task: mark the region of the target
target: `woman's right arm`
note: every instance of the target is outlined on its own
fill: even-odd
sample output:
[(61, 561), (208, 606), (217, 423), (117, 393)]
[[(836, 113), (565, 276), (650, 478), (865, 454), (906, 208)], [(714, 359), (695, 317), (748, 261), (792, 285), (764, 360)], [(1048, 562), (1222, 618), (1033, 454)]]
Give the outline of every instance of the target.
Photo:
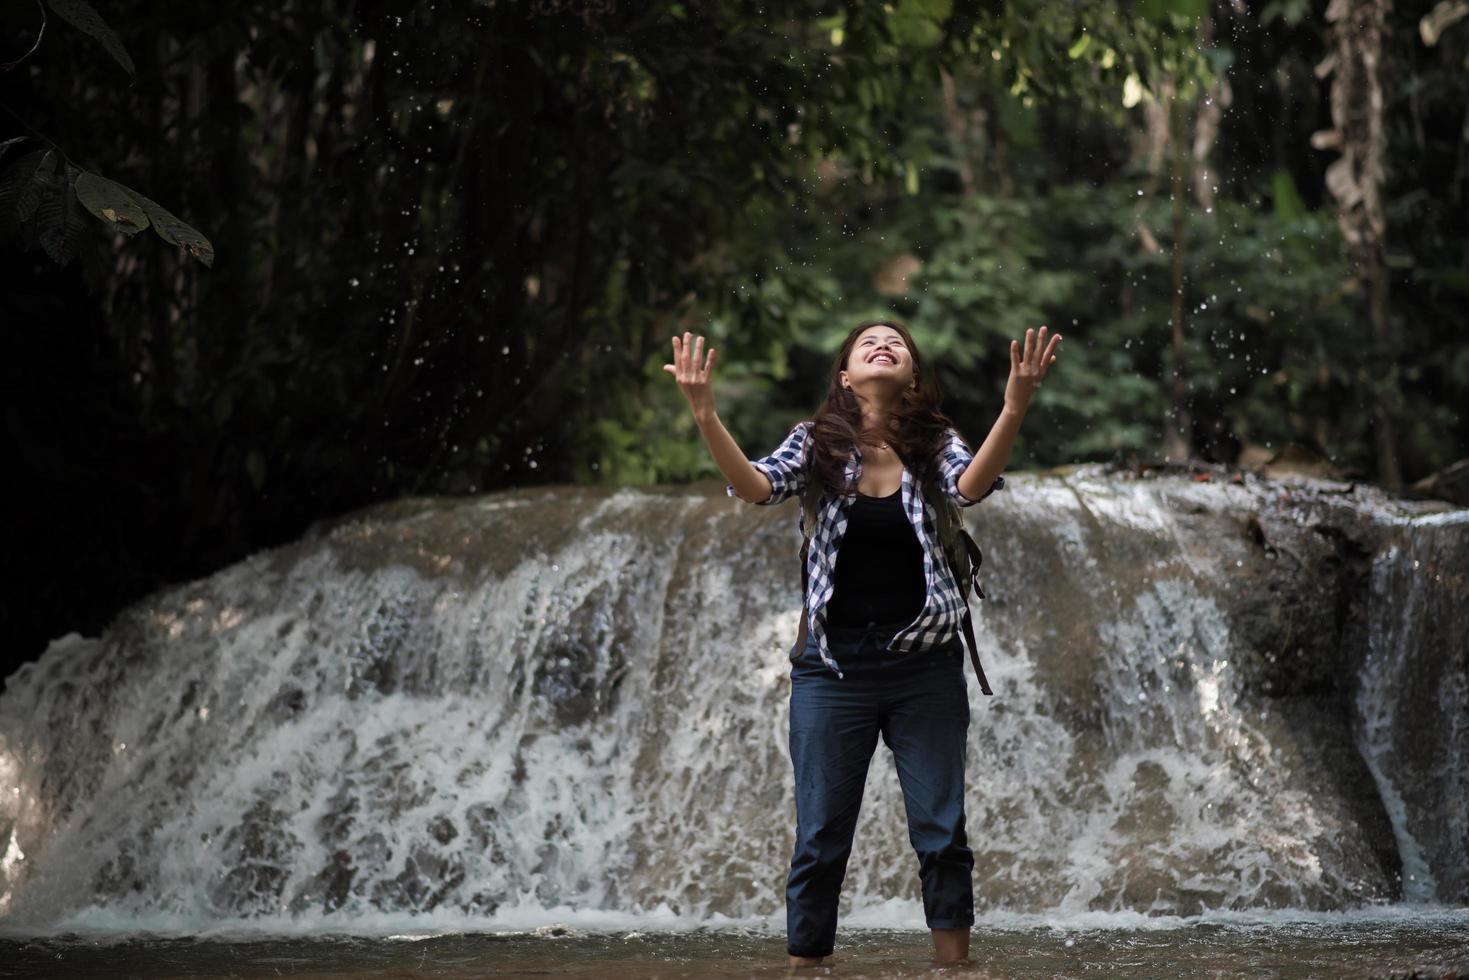
[[(779, 447), (770, 454), (758, 460), (742, 460), (756, 473), (760, 486), (752, 493), (745, 492), (745, 487), (737, 488), (732, 478), (726, 489), (727, 494), (755, 504), (770, 505), (779, 503), (803, 490), (806, 484), (805, 462), (809, 423), (802, 421), (792, 428)], [(743, 455), (730, 438), (730, 446), (743, 459)], [(710, 441), (712, 451), (714, 442), (706, 432), (706, 440)], [(728, 438), (728, 434), (719, 423), (719, 430)], [(730, 477), (729, 469), (721, 464), (721, 468)]]
[(716, 414), (714, 407), (711, 379), (714, 349), (702, 356), (703, 336), (691, 343), (692, 333), (686, 332), (683, 337), (673, 336), (674, 362), (664, 366), (677, 380), (716, 464), (729, 481), (726, 488), (727, 494), (757, 504), (776, 504), (803, 488), (804, 424), (798, 424), (774, 453), (759, 460), (749, 460)]

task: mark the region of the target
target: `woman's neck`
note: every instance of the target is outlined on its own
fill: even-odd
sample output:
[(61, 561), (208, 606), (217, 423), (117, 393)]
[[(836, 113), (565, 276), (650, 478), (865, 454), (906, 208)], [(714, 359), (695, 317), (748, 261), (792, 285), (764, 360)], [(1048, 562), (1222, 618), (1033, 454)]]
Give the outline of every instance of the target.
[(863, 439), (880, 442), (888, 440), (892, 433), (892, 419), (886, 415), (874, 418), (864, 418), (862, 425)]
[(869, 378), (850, 389), (856, 401), (862, 416), (862, 427), (865, 433), (886, 433), (891, 414), (902, 405), (905, 388), (889, 379), (879, 378)]

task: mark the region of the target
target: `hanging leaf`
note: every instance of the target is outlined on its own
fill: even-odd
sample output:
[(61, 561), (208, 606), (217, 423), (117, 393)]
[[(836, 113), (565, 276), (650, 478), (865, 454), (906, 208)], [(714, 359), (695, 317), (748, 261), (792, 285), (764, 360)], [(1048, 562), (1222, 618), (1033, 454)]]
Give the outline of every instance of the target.
[(69, 165), (63, 173), (50, 178), (36, 213), (38, 240), (48, 256), (59, 265), (66, 266), (75, 255), (83, 228), (83, 222), (72, 183), (79, 171)]
[(178, 246), (207, 266), (212, 267), (214, 252), (211, 242), (201, 233), (146, 196), (131, 188), (93, 173), (83, 173), (77, 180), (77, 198), (87, 210), (109, 224), (110, 228), (132, 234), (150, 226), (166, 241)]
[(117, 183), (90, 172), (84, 172), (75, 180), (76, 195), (80, 203), (94, 215), (109, 223), (110, 229), (133, 235), (149, 226), (150, 220), (143, 206), (129, 189)]
[(39, 206), (54, 172), (56, 157), (54, 150), (46, 150), (31, 177), (30, 181), (21, 188), (17, 201), (15, 216), (18, 221), (24, 223), (32, 217)]
[(179, 246), (192, 256), (198, 259), (207, 267), (212, 267), (214, 252), (211, 242), (198, 231), (147, 197), (129, 189), (129, 193), (142, 206), (155, 230), (164, 240)]
[(130, 75), (136, 76), (134, 63), (119, 39), (93, 7), (84, 0), (49, 0), (50, 7), (62, 18), (80, 30), (94, 37)]
[(0, 230), (7, 234), (15, 234), (21, 222), (16, 215), (19, 196), (31, 182), (36, 169), (44, 155), (44, 150), (36, 149), (22, 156), (0, 174)]

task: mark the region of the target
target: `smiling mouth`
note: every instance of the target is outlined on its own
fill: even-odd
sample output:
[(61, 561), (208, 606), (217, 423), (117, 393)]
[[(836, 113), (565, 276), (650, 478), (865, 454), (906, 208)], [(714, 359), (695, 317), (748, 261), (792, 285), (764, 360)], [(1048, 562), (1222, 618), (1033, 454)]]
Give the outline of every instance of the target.
[(884, 360), (888, 363), (895, 365), (897, 360), (891, 355), (885, 353), (881, 353), (873, 356), (869, 361), (869, 363), (877, 363)]

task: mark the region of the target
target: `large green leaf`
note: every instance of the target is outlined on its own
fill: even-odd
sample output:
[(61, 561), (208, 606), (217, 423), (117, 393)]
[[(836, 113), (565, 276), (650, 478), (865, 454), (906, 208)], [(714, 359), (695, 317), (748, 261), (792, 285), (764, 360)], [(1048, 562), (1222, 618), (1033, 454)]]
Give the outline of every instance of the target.
[(208, 267), (212, 267), (214, 251), (211, 243), (204, 235), (147, 197), (129, 189), (130, 194), (140, 203), (148, 216), (155, 231), (166, 241), (179, 246)]
[(75, 186), (77, 199), (87, 210), (108, 224), (110, 229), (132, 235), (148, 227), (150, 223), (148, 213), (130, 190), (122, 185), (90, 172), (84, 172), (77, 178)]
[(134, 63), (119, 39), (93, 7), (84, 0), (49, 0), (49, 5), (61, 17), (80, 30), (94, 37), (130, 75), (136, 75)]
[(150, 226), (166, 241), (180, 247), (207, 266), (213, 266), (214, 251), (209, 239), (197, 230), (148, 197), (131, 188), (93, 173), (84, 173), (77, 180), (77, 198), (87, 210), (108, 223), (111, 228), (133, 234)]
[(180, 247), (207, 266), (212, 266), (214, 255), (212, 244), (203, 234), (148, 197), (131, 188), (93, 173), (86, 173), (77, 179), (77, 198), (90, 212), (108, 223), (111, 228), (133, 234), (151, 225), (163, 240)]

